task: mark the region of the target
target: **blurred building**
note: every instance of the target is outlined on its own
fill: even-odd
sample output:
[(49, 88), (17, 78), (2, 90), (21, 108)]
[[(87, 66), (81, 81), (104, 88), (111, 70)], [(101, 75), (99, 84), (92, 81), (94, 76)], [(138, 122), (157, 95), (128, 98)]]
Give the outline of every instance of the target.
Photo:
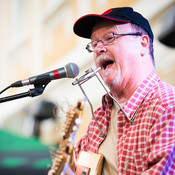
[[(126, 1), (120, 0), (37, 0), (0, 0), (0, 54), (0, 76), (0, 91), (17, 80), (22, 80), (30, 77), (39, 74), (63, 67), (69, 62), (74, 62), (79, 66), (80, 70), (79, 77), (89, 68), (95, 68), (92, 54), (87, 53), (85, 48), (89, 40), (77, 37), (73, 32), (73, 25), (77, 18), (88, 13), (101, 13), (108, 8), (124, 6), (131, 6), (140, 12), (150, 21), (155, 37), (154, 45), (156, 65), (157, 72), (163, 80), (175, 85), (175, 49), (162, 44), (158, 39), (163, 23), (163, 18), (164, 14), (171, 6), (175, 4), (175, 0), (128, 0)], [(28, 97), (0, 104), (0, 127), (5, 128), (17, 133), (22, 134), (22, 128), (27, 112), (31, 105), (35, 105), (39, 101), (45, 100), (50, 101), (61, 106), (64, 102), (75, 105), (79, 98), (83, 98), (83, 94), (78, 86), (72, 86), (73, 79), (64, 78), (66, 79), (55, 80), (50, 83), (46, 88), (43, 95), (34, 98)], [(101, 102), (101, 96), (106, 92), (95, 78), (93, 78), (85, 84), (84, 87), (95, 109)], [(2, 97), (12, 95), (27, 91), (33, 87), (31, 86), (10, 89), (0, 95)], [(87, 125), (91, 115), (89, 107), (87, 103), (84, 113), (83, 128), (80, 133), (82, 134)]]

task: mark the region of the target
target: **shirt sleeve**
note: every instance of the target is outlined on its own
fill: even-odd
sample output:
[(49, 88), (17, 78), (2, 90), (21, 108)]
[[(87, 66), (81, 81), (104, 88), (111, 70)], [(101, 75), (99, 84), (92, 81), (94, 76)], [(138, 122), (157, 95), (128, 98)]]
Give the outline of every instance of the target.
[(148, 148), (147, 152), (148, 154), (147, 158), (148, 168), (141, 174), (144, 175), (158, 175), (163, 174), (161, 175), (168, 174), (174, 174), (175, 172), (175, 105), (172, 106), (167, 108), (164, 112), (157, 120), (154, 125), (151, 129), (147, 147)]

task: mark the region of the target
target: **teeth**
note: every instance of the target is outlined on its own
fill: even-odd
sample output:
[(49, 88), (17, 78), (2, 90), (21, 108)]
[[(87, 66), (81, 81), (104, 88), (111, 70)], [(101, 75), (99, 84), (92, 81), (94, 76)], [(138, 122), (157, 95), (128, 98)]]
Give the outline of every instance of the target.
[(102, 67), (105, 69), (106, 69), (106, 68), (109, 64), (113, 64), (113, 62), (114, 62), (112, 57), (107, 55), (100, 55), (97, 59), (97, 63)]

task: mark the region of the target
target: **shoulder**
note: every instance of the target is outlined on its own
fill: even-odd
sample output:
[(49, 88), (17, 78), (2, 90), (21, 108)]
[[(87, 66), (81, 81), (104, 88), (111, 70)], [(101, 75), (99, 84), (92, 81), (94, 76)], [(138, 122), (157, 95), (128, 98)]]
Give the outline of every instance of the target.
[(160, 80), (154, 89), (155, 98), (156, 97), (163, 103), (161, 104), (167, 105), (171, 104), (175, 104), (175, 87), (173, 86), (172, 85)]
[(172, 113), (171, 115), (175, 113), (175, 87), (165, 82), (160, 80), (151, 90), (147, 97), (147, 104), (148, 102), (151, 109), (151, 111), (157, 115), (157, 114), (162, 116), (163, 115), (166, 113)]

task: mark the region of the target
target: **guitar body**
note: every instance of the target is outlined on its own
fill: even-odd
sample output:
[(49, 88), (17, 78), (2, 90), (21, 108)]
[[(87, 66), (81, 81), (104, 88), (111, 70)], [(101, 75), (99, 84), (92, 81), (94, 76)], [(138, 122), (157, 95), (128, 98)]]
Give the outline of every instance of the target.
[(102, 171), (103, 161), (103, 155), (89, 152), (82, 151), (80, 154), (77, 164), (76, 175), (101, 175)]

